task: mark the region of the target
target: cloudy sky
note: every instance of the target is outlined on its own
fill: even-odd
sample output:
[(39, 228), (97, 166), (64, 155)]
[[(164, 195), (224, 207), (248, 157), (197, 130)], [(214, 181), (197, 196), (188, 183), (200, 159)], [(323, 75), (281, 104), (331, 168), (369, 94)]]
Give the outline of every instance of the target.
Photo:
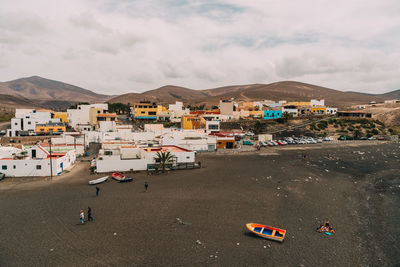
[(130, 92), (141, 92), (169, 84), (183, 86), (195, 89), (203, 89), (235, 84), (268, 83), (285, 80), (292, 80), (310, 83), (346, 91), (383, 92), (400, 89), (400, 1), (396, 0), (273, 0), (215, 0), (211, 1), (195, 0), (25, 0), (0, 0), (0, 82), (35, 75), (66, 82), (101, 93), (116, 94)]

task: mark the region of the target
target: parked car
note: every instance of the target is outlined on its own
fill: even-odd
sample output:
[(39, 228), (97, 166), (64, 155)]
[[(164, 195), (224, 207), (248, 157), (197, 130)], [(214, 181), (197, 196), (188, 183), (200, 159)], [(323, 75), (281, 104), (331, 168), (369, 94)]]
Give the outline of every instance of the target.
[(0, 180), (4, 179), (5, 178), (5, 174), (0, 172)]
[(317, 138), (319, 139), (316, 139), (317, 143), (322, 143), (322, 139), (321, 138)]
[(278, 145), (282, 146), (286, 145), (282, 142), (280, 141), (282, 140), (280, 140), (276, 142)]
[(267, 143), (263, 141), (259, 141), (259, 145), (263, 147), (266, 147), (267, 145)]
[(267, 145), (270, 146), (275, 146), (274, 142), (270, 141), (267, 141)]
[(367, 139), (369, 140), (376, 140), (376, 138), (372, 136)]

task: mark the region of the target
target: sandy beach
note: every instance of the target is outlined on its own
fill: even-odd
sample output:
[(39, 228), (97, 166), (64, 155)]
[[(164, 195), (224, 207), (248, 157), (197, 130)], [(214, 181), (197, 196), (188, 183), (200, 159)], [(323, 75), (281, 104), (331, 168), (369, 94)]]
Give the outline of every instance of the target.
[[(400, 262), (399, 246), (400, 234), (400, 143), (390, 143), (377, 145), (339, 146), (332, 145), (310, 149), (279, 149), (263, 148), (259, 151), (240, 154), (199, 154), (196, 159), (202, 162), (202, 169), (167, 172), (163, 174), (149, 176), (145, 173), (126, 174), (135, 178), (133, 183), (118, 183), (112, 180), (100, 185), (100, 195), (96, 198), (94, 186), (88, 186), (88, 181), (105, 175), (89, 175), (88, 162), (81, 162), (71, 172), (52, 181), (44, 178), (31, 180), (14, 178), (0, 181), (0, 266), (205, 266), (394, 266)], [(287, 229), (287, 235), (283, 243), (266, 240), (249, 233), (245, 226), (249, 221)], [(314, 229), (327, 217), (337, 232), (333, 236), (317, 233)], [(94, 221), (79, 225), (79, 210), (92, 207)], [(144, 180), (149, 182), (149, 192), (144, 193)]]

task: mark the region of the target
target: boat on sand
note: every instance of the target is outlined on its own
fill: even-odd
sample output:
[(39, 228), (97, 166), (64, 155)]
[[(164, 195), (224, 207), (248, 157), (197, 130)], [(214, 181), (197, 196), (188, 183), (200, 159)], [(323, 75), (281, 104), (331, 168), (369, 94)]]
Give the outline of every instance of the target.
[(247, 223), (246, 226), (251, 232), (261, 237), (281, 242), (283, 242), (284, 238), (285, 238), (286, 230), (281, 229), (273, 227), (255, 223)]
[(133, 178), (131, 177), (128, 177), (124, 178), (118, 181), (121, 183), (125, 182), (129, 182), (133, 181)]
[(121, 174), (123, 173), (116, 172), (112, 174), (112, 178), (115, 180), (120, 181), (125, 179), (125, 175)]
[(93, 185), (102, 183), (108, 180), (108, 176), (104, 176), (106, 177), (102, 177), (94, 180), (89, 181), (89, 185)]

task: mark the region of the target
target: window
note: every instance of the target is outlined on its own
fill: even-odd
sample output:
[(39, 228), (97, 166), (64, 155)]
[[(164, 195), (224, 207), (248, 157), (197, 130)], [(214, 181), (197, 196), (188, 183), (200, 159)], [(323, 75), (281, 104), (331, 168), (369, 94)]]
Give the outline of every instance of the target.
[(31, 125), (31, 121), (28, 121), (28, 125)]
[(100, 114), (100, 110), (98, 110), (97, 113)]
[(15, 125), (18, 125), (18, 123), (15, 123)]
[(185, 157), (188, 159), (190, 159), (190, 156)]
[(7, 165), (2, 165), (2, 170), (7, 170)]
[(16, 169), (16, 165), (13, 165), (13, 169)]
[(145, 111), (141, 111), (141, 114), (145, 114)]
[(41, 165), (36, 165), (36, 169), (39, 170), (41, 170)]
[(148, 114), (151, 115), (156, 115), (156, 112), (150, 112), (149, 110)]
[(40, 129), (40, 132), (44, 132), (44, 129)]
[(105, 151), (104, 154), (107, 155), (112, 155), (112, 151)]
[(57, 131), (62, 131), (62, 129), (60, 128), (58, 128)]

